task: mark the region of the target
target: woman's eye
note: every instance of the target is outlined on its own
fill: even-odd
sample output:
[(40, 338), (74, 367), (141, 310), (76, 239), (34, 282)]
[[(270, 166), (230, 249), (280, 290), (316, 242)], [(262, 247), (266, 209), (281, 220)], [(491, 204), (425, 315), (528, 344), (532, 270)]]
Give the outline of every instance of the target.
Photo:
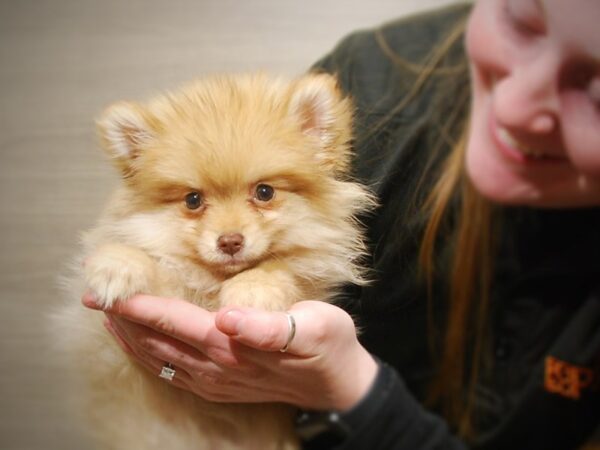
[(560, 82), (562, 87), (574, 89), (584, 94), (593, 104), (600, 106), (600, 73), (598, 69), (588, 64), (571, 64), (564, 72), (561, 76)]
[(203, 200), (201, 194), (197, 192), (189, 192), (185, 197), (185, 199), (186, 207), (191, 210), (195, 210), (202, 206)]
[(544, 32), (545, 26), (543, 20), (543, 16), (536, 1), (532, 0), (506, 0), (504, 4), (504, 15), (510, 26), (520, 33), (526, 35), (536, 35)]
[(265, 184), (260, 184), (256, 186), (255, 194), (255, 198), (262, 202), (267, 202), (273, 199), (275, 192), (274, 188), (272, 186)]
[(596, 76), (598, 77), (593, 78), (589, 84), (588, 91), (590, 97), (593, 103), (594, 103), (600, 107), (600, 76)]

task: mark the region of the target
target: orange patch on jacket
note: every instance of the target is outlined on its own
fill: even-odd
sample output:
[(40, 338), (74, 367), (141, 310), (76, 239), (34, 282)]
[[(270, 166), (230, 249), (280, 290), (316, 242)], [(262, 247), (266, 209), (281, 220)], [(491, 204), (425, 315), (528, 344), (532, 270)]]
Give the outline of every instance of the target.
[(560, 395), (564, 397), (576, 400), (580, 398), (583, 390), (590, 387), (594, 380), (594, 371), (589, 368), (577, 366), (560, 360), (549, 355), (545, 361), (545, 374), (544, 387), (546, 391)]

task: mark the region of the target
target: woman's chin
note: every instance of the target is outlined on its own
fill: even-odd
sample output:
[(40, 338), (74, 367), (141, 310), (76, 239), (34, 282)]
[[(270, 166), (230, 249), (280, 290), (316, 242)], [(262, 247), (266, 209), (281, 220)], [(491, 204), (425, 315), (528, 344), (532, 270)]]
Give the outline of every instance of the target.
[(487, 155), (467, 150), (466, 168), (467, 174), (473, 186), (482, 196), (495, 203), (506, 205), (535, 205), (541, 199), (538, 190), (525, 180), (521, 178), (502, 163)]

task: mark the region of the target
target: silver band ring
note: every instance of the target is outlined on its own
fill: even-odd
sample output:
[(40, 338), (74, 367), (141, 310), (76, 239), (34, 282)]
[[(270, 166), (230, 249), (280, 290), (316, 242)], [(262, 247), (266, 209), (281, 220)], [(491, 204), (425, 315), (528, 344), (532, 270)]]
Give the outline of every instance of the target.
[(286, 312), (286, 316), (288, 321), (288, 336), (287, 340), (285, 344), (279, 351), (285, 353), (288, 349), (291, 343), (295, 336), (296, 332), (296, 323), (294, 317), (290, 314)]
[(165, 379), (169, 381), (172, 381), (176, 373), (176, 371), (174, 367), (173, 367), (171, 363), (166, 363), (161, 369), (161, 371), (159, 375), (159, 377)]

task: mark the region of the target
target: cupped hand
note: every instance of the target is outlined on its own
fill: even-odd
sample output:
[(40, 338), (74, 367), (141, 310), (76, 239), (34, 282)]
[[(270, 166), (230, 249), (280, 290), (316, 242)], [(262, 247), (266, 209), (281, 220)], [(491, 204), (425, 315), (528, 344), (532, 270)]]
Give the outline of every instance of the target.
[[(285, 354), (279, 351), (285, 346), (289, 336), (288, 318), (284, 312), (268, 312), (250, 308), (228, 307), (214, 313), (182, 300), (138, 295), (105, 310), (107, 318), (105, 324), (124, 351), (157, 376), (166, 362), (172, 363), (177, 372), (171, 383), (210, 401), (221, 402), (282, 402), (309, 409), (328, 409), (345, 410), (351, 408), (366, 394), (376, 375), (378, 365), (358, 341), (353, 321), (347, 313), (338, 307), (323, 302), (311, 301), (299, 302), (288, 311), (296, 321), (296, 333)], [(83, 299), (84, 305), (98, 310), (93, 298), (86, 294)]]

